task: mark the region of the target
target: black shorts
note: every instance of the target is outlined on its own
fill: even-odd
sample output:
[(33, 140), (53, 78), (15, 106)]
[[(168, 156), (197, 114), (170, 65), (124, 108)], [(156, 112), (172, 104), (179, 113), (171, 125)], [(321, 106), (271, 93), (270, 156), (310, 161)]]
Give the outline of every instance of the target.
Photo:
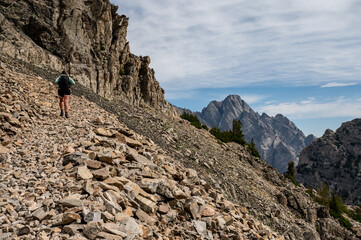
[(58, 89), (58, 94), (60, 97), (64, 97), (64, 95), (71, 95), (71, 90), (69, 89)]

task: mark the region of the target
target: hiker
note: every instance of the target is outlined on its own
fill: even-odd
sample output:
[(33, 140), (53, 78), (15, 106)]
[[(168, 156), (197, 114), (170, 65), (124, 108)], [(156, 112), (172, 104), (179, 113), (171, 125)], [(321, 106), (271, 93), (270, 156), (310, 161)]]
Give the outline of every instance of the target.
[(68, 118), (69, 118), (69, 113), (68, 115), (69, 107), (69, 101), (71, 93), (71, 91), (70, 87), (75, 84), (75, 81), (67, 75), (65, 71), (62, 71), (62, 73), (55, 81), (56, 84), (58, 84), (59, 105), (60, 107), (61, 113), (60, 111), (60, 116), (64, 116), (64, 107), (65, 109), (65, 117)]

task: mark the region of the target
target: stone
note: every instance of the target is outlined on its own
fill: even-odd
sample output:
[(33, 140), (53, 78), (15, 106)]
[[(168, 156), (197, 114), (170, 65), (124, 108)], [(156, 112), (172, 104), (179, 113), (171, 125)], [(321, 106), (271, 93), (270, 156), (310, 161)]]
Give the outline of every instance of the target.
[(143, 222), (146, 222), (148, 224), (153, 225), (155, 224), (157, 220), (148, 215), (147, 213), (140, 209), (138, 209), (135, 215), (137, 216), (137, 218)]
[(82, 231), (84, 226), (81, 224), (69, 224), (71, 225), (67, 225), (63, 227), (63, 231), (66, 233), (71, 234), (69, 235), (73, 236), (77, 234), (79, 234), (80, 231)]
[(84, 217), (84, 221), (87, 222), (102, 222), (101, 216), (101, 212), (99, 211), (93, 211), (95, 212), (90, 212)]
[(109, 169), (108, 167), (104, 167), (104, 168), (98, 170), (92, 171), (93, 176), (98, 179), (103, 180), (107, 179), (108, 177), (109, 179), (110, 174)]
[(156, 203), (150, 200), (139, 195), (139, 196), (136, 197), (136, 200), (142, 210), (148, 213), (154, 213), (157, 205), (156, 204)]
[(124, 184), (118, 180), (114, 178), (107, 178), (104, 182), (104, 183), (115, 186), (116, 187), (120, 190), (123, 190), (124, 188)]
[(143, 234), (143, 230), (142, 229), (135, 220), (134, 218), (130, 217), (123, 219), (119, 222), (120, 227), (119, 229), (120, 231), (125, 233), (129, 239), (133, 239), (136, 236), (140, 236)]
[(93, 175), (87, 167), (88, 166), (81, 166), (79, 167), (78, 168), (78, 172), (77, 170), (78, 177), (84, 180), (92, 179), (93, 177)]
[(62, 200), (61, 201), (61, 205), (62, 203), (63, 207), (81, 207), (83, 205), (83, 201), (77, 196), (73, 195), (71, 195), (67, 197)]
[(13, 117), (10, 113), (0, 112), (0, 119), (3, 118), (12, 125), (18, 128), (21, 128), (22, 125), (21, 124), (17, 119)]
[(141, 143), (135, 140), (128, 137), (125, 137), (126, 143), (127, 145), (133, 148), (141, 147), (142, 145)]
[(109, 240), (123, 240), (123, 237), (116, 235), (104, 232), (99, 232), (97, 235), (98, 238)]
[(168, 213), (170, 209), (168, 205), (164, 204), (160, 204), (162, 205), (159, 205), (158, 210), (159, 213), (163, 214), (167, 214)]
[(123, 228), (120, 225), (112, 223), (105, 223), (103, 226), (103, 228), (106, 232), (117, 235), (118, 236), (120, 236), (124, 238), (127, 237), (127, 234), (123, 232), (122, 231)]
[(160, 181), (159, 179), (145, 178), (143, 178), (140, 183), (139, 186), (146, 191), (152, 193), (156, 193), (158, 185)]
[(7, 148), (1, 145), (0, 146), (0, 154), (5, 154), (10, 153), (10, 149)]
[(211, 239), (213, 240), (213, 237), (211, 233), (207, 231), (207, 226), (206, 222), (198, 220), (193, 220), (193, 225), (198, 233), (200, 235), (206, 239)]
[(73, 147), (69, 146), (65, 149), (65, 150), (64, 154), (69, 155), (67, 154), (72, 154), (76, 151), (75, 150)]
[(73, 154), (65, 155), (63, 159), (63, 166), (64, 166), (70, 163), (74, 166), (78, 165), (82, 162), (86, 160), (90, 160), (87, 154), (79, 152), (74, 152)]
[(102, 149), (101, 151), (97, 153), (97, 159), (101, 160), (100, 161), (112, 164), (113, 163), (113, 159), (112, 150), (110, 149)]
[(21, 228), (18, 230), (18, 235), (20, 236), (29, 234), (31, 232), (31, 228), (29, 226), (25, 226)]
[(88, 222), (84, 227), (83, 231), (84, 237), (85, 235), (88, 239), (92, 240), (96, 239), (97, 236), (99, 232), (102, 232), (100, 223), (94, 222)]
[(126, 159), (131, 161), (135, 161), (141, 164), (151, 166), (155, 166), (155, 164), (144, 156), (139, 154), (135, 149), (129, 148), (128, 150), (128, 154), (126, 158)]
[(40, 221), (42, 221), (47, 215), (45, 211), (41, 208), (39, 208), (33, 212), (32, 215), (34, 218)]
[(202, 213), (202, 217), (211, 217), (215, 215), (216, 213), (213, 207), (212, 207), (208, 205), (206, 205), (203, 210)]
[(113, 135), (112, 131), (101, 128), (97, 128), (95, 131), (96, 134), (102, 136), (108, 137), (112, 137)]
[(85, 160), (84, 162), (88, 168), (94, 169), (98, 169), (100, 168), (102, 163), (98, 161), (94, 160)]

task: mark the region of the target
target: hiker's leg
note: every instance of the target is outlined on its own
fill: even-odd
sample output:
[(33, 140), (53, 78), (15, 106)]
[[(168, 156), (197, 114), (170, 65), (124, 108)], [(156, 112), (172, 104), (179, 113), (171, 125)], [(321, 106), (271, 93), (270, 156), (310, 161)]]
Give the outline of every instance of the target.
[(61, 110), (64, 110), (64, 97), (59, 97), (59, 105)]
[(70, 95), (64, 95), (64, 102), (65, 112), (68, 112), (69, 108), (69, 105)]

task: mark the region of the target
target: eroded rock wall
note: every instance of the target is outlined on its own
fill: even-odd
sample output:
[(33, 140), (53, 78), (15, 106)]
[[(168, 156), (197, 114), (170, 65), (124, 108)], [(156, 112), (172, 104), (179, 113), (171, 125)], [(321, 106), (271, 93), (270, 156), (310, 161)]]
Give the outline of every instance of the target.
[(171, 105), (164, 99), (164, 91), (156, 80), (153, 69), (149, 68), (150, 58), (136, 56), (130, 52), (130, 48), (126, 38), (128, 22), (128, 18), (117, 14), (117, 6), (110, 4), (109, 0), (77, 1), (71, 0), (19, 1), (5, 0), (0, 2), (0, 52), (8, 56), (48, 69), (59, 72), (64, 69), (76, 80), (109, 100), (123, 100), (134, 105), (149, 105), (155, 107), (167, 108)]

